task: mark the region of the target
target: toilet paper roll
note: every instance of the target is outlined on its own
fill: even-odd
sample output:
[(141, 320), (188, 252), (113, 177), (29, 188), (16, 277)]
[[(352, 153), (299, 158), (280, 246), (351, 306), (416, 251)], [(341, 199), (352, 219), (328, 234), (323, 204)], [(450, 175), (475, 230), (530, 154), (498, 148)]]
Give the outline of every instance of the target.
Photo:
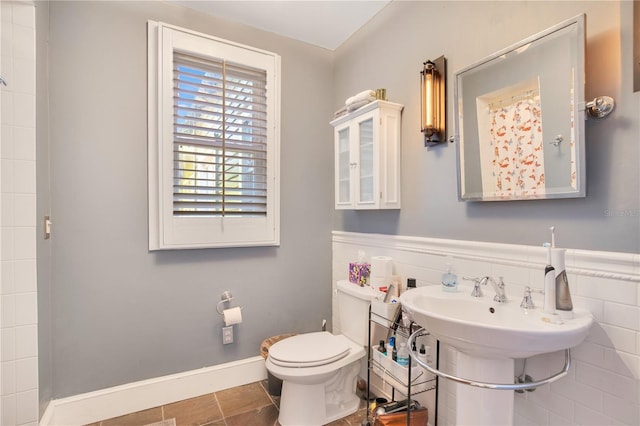
[(242, 316), (240, 307), (235, 307), (233, 308), (227, 309), (223, 311), (223, 315), (224, 321), (226, 326), (242, 323)]
[(380, 277), (387, 280), (391, 277), (392, 273), (392, 258), (385, 256), (375, 256), (371, 258), (371, 268), (370, 277)]

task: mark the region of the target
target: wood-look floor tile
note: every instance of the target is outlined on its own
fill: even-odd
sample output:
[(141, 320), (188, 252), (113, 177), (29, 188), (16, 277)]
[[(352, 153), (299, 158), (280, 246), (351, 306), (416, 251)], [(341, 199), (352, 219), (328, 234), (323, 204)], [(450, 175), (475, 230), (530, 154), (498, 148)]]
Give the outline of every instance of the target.
[(189, 399), (166, 405), (163, 407), (165, 419), (170, 418), (175, 418), (176, 426), (197, 426), (212, 423), (224, 419), (220, 410), (214, 394), (205, 395)]
[(275, 406), (269, 405), (261, 408), (256, 409), (225, 418), (226, 424), (228, 426), (244, 426), (248, 425), (255, 426), (273, 426), (277, 424), (277, 419), (279, 413)]
[(350, 426), (350, 423), (345, 419), (339, 419), (327, 424), (326, 426)]
[(161, 407), (156, 407), (151, 409), (150, 409), (102, 421), (101, 426), (141, 426), (162, 421), (162, 411)]
[(272, 404), (271, 400), (259, 382), (249, 384), (221, 391), (215, 394), (225, 419), (241, 413), (257, 410)]
[(361, 408), (357, 411), (349, 416), (345, 417), (344, 419), (348, 424), (353, 426), (356, 425), (361, 425), (366, 419), (367, 414), (367, 410), (366, 406), (363, 408)]

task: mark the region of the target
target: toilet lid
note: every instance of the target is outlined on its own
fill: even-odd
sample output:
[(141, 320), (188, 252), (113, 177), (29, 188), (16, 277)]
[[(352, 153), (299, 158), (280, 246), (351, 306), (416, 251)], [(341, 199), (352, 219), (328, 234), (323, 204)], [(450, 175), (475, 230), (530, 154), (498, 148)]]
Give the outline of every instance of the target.
[(349, 346), (345, 340), (328, 332), (317, 332), (297, 335), (278, 342), (269, 349), (268, 356), (275, 365), (294, 367), (310, 367), (324, 365), (340, 359), (347, 355), (349, 351)]

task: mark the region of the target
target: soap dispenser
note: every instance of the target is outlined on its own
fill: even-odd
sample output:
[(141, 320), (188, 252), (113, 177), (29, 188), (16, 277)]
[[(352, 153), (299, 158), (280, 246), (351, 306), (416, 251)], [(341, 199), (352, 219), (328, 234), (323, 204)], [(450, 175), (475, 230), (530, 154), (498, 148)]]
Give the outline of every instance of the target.
[(453, 272), (452, 263), (453, 259), (449, 257), (446, 266), (446, 272), (442, 276), (441, 284), (442, 282), (442, 288), (444, 291), (453, 292), (457, 291), (457, 275)]

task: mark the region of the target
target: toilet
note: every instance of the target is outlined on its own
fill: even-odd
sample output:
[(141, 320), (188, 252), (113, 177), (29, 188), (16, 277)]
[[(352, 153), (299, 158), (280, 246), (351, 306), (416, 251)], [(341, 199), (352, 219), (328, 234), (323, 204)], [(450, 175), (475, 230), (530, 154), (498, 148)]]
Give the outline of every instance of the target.
[(326, 424), (356, 412), (361, 401), (356, 394), (356, 383), (362, 359), (366, 355), (370, 301), (382, 294), (367, 286), (362, 287), (344, 280), (337, 283), (339, 318), (342, 334), (335, 335), (325, 331), (301, 334), (277, 342), (269, 350), (266, 362), (266, 369), (273, 375), (283, 381), (278, 422), (283, 426), (316, 426)]

